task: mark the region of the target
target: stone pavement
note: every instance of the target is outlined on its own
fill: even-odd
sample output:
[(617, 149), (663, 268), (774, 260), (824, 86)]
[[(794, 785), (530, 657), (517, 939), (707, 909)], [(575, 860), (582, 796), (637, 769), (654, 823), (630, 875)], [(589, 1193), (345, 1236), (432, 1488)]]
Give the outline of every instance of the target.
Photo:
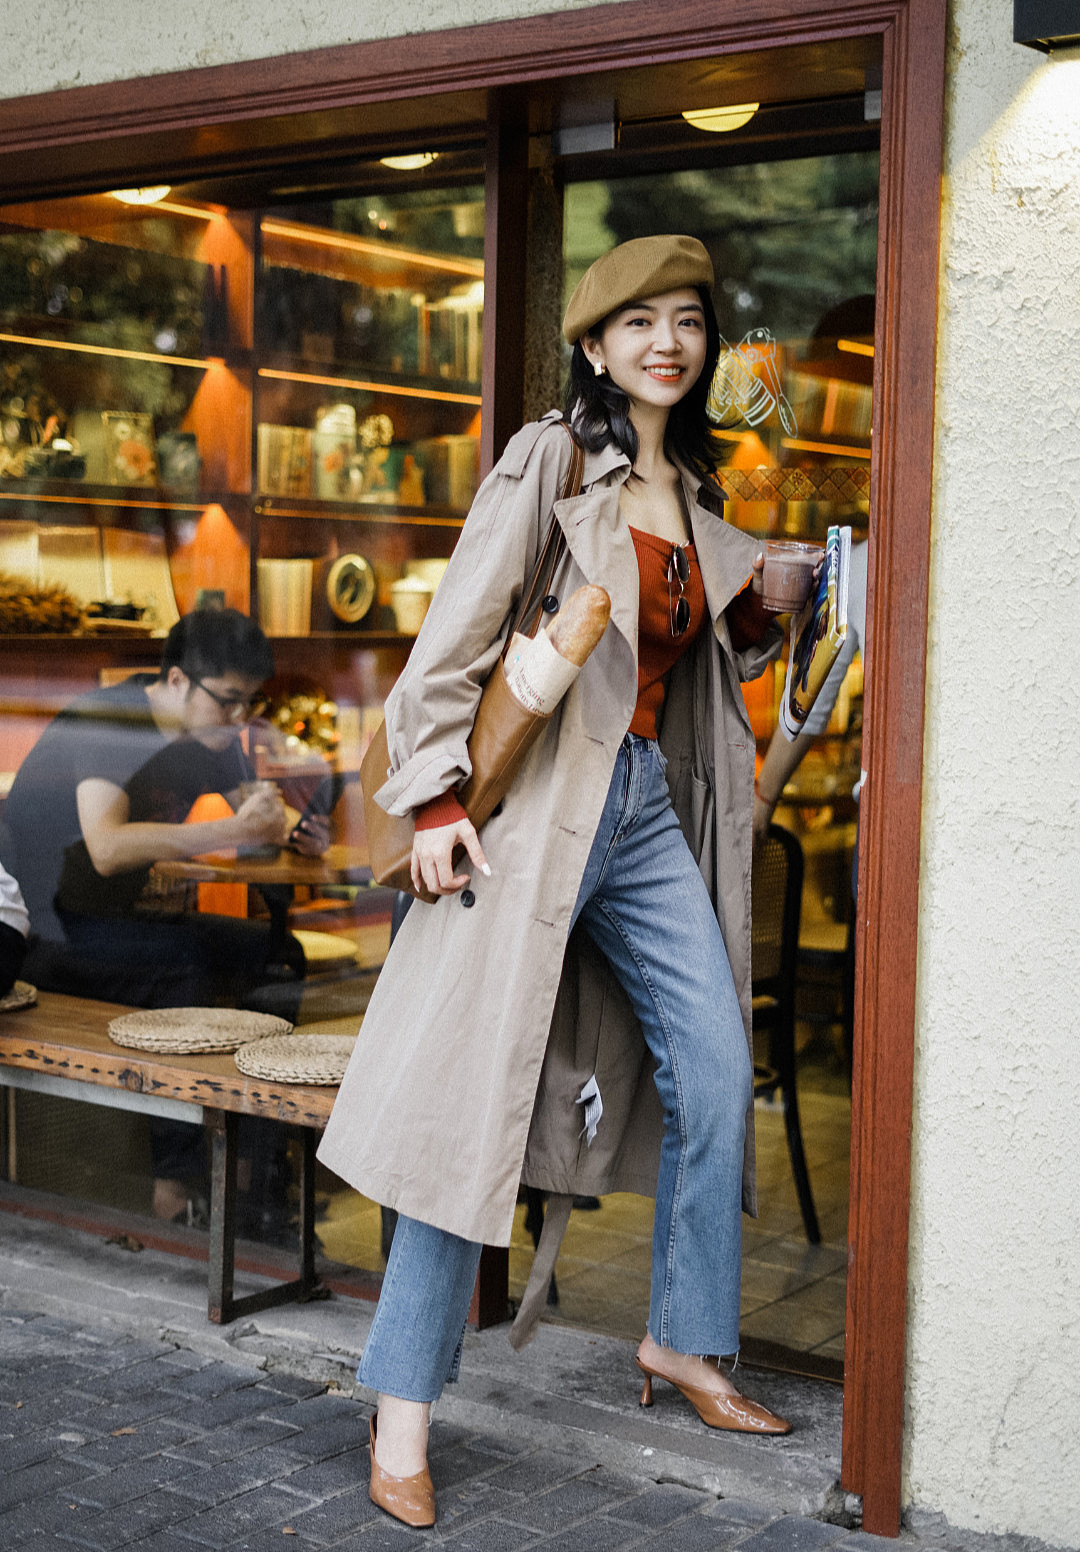
[[(521, 1355), (510, 1350), (505, 1327), (467, 1334), (461, 1384), (447, 1388), (433, 1423), (431, 1457), (440, 1520), (433, 1532), (408, 1531), (368, 1501), (367, 1422), (371, 1398), (354, 1386), (354, 1372), (374, 1307), (365, 1300), (345, 1298), (268, 1310), (221, 1328), (207, 1322), (206, 1263), (139, 1247), (129, 1234), (112, 1239), (0, 1211), (0, 1552), (133, 1548), (141, 1552), (190, 1552), (204, 1546), (235, 1552), (328, 1548), (391, 1552), (437, 1543), (464, 1552), (607, 1552), (665, 1544), (665, 1552), (872, 1552), (1046, 1552), (1030, 1538), (964, 1533), (927, 1514), (898, 1543), (856, 1531), (859, 1506), (838, 1488), (842, 1394), (837, 1386), (747, 1369), (743, 1388), (794, 1422), (793, 1434), (772, 1441), (706, 1429), (671, 1387), (659, 1387), (653, 1409), (639, 1411), (632, 1343), (547, 1323)], [(238, 1294), (265, 1285), (263, 1278), (238, 1276)]]
[(773, 1507), (609, 1469), (582, 1450), (540, 1448), (506, 1430), (484, 1431), (435, 1418), (429, 1459), (438, 1497), (439, 1523), (433, 1532), (408, 1531), (371, 1506), (367, 1491), (367, 1405), (323, 1383), (205, 1357), (173, 1342), (139, 1340), (68, 1320), (7, 1308), (0, 1312), (0, 1548), (42, 1552), (131, 1547), (141, 1552), (194, 1552), (195, 1547), (247, 1552), (336, 1548), (390, 1552), (431, 1541), (460, 1552), (570, 1552), (578, 1547), (600, 1552), (665, 1543), (677, 1552), (819, 1552), (868, 1552), (898, 1545), (818, 1518), (778, 1514)]

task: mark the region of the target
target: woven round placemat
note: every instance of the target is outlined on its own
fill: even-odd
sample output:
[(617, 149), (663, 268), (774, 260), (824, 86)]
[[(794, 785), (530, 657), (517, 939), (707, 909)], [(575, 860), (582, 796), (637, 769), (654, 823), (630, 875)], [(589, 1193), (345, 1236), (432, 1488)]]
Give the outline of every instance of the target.
[(16, 980), (9, 991), (0, 1000), (0, 1012), (12, 1011), (35, 1004), (37, 1000), (37, 988), (31, 984), (20, 980)]
[(109, 1034), (114, 1043), (124, 1047), (165, 1054), (197, 1054), (230, 1052), (247, 1043), (288, 1033), (292, 1027), (290, 1022), (277, 1016), (238, 1009), (190, 1007), (153, 1010), (141, 1010), (120, 1016), (109, 1023)]
[(276, 1036), (240, 1047), (235, 1054), (236, 1065), (240, 1071), (248, 1075), (278, 1082), (336, 1086), (342, 1081), (355, 1041), (355, 1035), (312, 1034), (295, 1033), (287, 1035)]

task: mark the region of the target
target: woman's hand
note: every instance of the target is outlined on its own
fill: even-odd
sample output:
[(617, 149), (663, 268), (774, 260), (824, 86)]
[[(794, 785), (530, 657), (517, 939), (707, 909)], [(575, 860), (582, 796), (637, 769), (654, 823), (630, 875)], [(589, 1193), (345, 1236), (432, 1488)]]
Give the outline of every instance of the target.
[[(755, 558), (752, 568), (751, 586), (754, 593), (759, 597), (763, 594), (763, 574), (765, 555), (762, 549)], [(821, 557), (815, 565), (812, 576), (811, 593), (817, 588), (825, 558), (825, 554), (823, 550)]]
[(459, 892), (469, 881), (468, 873), (454, 874), (452, 854), (458, 846), (464, 846), (471, 862), (487, 878), (491, 872), (473, 825), (467, 818), (448, 825), (417, 831), (414, 838), (410, 870), (414, 888), (424, 887), (432, 894), (440, 896)]

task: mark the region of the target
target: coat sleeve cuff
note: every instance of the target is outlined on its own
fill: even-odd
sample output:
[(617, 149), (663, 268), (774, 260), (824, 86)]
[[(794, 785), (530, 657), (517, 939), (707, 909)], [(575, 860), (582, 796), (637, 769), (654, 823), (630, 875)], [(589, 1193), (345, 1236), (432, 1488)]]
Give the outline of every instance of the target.
[(746, 681), (758, 678), (769, 664), (780, 654), (786, 637), (783, 631), (777, 624), (770, 624), (767, 628), (765, 634), (756, 642), (742, 650), (734, 649), (736, 663), (740, 679)]
[(399, 769), (388, 774), (388, 780), (374, 794), (375, 800), (382, 809), (393, 816), (403, 817), (450, 790), (458, 788), (471, 774), (471, 764), (464, 748), (458, 758), (444, 748), (405, 760)]

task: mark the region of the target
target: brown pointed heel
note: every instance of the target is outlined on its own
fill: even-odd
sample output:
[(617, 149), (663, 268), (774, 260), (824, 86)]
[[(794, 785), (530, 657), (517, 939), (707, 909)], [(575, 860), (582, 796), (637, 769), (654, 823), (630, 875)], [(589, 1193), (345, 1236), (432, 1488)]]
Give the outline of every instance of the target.
[(369, 1495), (372, 1502), (396, 1519), (413, 1528), (427, 1528), (435, 1524), (435, 1499), (433, 1485), (427, 1465), (420, 1473), (407, 1477), (397, 1477), (385, 1472), (376, 1460), (375, 1450), (377, 1430), (377, 1413), (369, 1419), (370, 1451), (370, 1476)]
[(707, 1426), (723, 1430), (777, 1436), (791, 1432), (791, 1424), (763, 1406), (737, 1393), (726, 1395), (717, 1393), (676, 1380), (649, 1368), (636, 1357), (635, 1362), (646, 1378), (639, 1405), (652, 1406), (652, 1378), (661, 1378), (674, 1386), (692, 1405), (700, 1418)]

